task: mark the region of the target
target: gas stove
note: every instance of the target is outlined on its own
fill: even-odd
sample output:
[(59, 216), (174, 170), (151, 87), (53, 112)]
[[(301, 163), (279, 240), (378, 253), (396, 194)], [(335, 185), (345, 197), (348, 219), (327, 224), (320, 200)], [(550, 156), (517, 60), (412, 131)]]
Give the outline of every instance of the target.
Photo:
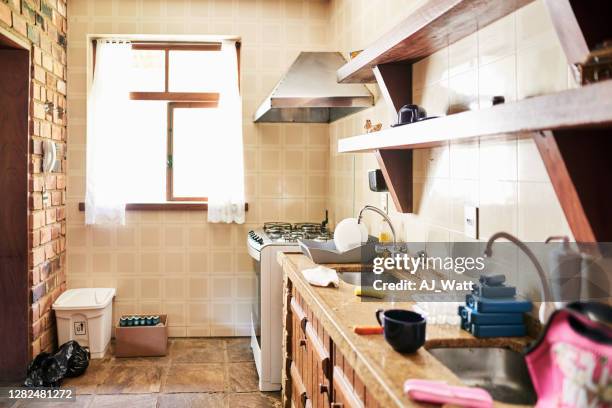
[(261, 246), (273, 244), (282, 245), (293, 244), (297, 245), (298, 239), (307, 239), (321, 241), (326, 241), (331, 239), (330, 232), (320, 223), (311, 223), (307, 222), (299, 223), (277, 222), (265, 222), (262, 228), (249, 231), (248, 242), (250, 246), (257, 250), (261, 250)]
[(257, 294), (254, 300), (251, 315), (251, 345), (257, 370), (259, 375), (259, 390), (264, 391), (272, 391), (281, 389), (282, 355), (282, 306), (283, 302), (282, 293), (283, 272), (277, 261), (277, 252), (299, 252), (298, 240), (305, 239), (324, 241), (331, 239), (331, 234), (327, 229), (327, 213), (326, 220), (320, 223), (309, 223), (267, 222), (260, 228), (249, 231), (247, 239), (247, 251), (254, 261), (255, 283)]

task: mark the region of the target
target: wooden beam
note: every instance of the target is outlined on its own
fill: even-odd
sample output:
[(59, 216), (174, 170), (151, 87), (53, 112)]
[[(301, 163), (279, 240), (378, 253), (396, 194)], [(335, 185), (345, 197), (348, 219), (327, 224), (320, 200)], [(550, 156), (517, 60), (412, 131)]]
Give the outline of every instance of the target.
[(608, 1), (576, 0), (545, 0), (552, 21), (569, 64), (575, 64), (585, 61), (590, 51), (603, 42), (612, 38), (610, 19), (612, 12), (612, 2)]
[(401, 107), (412, 102), (412, 65), (404, 63), (388, 63), (375, 66), (373, 72), (382, 95), (386, 102), (392, 114), (397, 115)]
[(221, 43), (183, 43), (161, 42), (153, 42), (139, 41), (137, 42), (132, 42), (132, 49), (137, 50), (157, 50), (180, 51), (221, 51)]
[[(208, 203), (193, 203), (171, 202), (163, 202), (161, 203), (130, 203), (126, 204), (126, 211), (208, 211)], [(78, 205), (79, 212), (85, 211), (85, 203), (81, 201)], [(245, 211), (248, 211), (248, 203), (245, 203)]]
[(612, 191), (604, 185), (612, 176), (612, 162), (609, 157), (612, 147), (612, 129), (569, 129), (534, 133), (534, 138), (562, 208), (576, 241), (585, 243), (606, 242), (612, 241), (612, 213), (609, 206), (612, 201)]
[(412, 150), (376, 150), (376, 157), (384, 178), (397, 211), (403, 213), (411, 213), (413, 210), (413, 157)]

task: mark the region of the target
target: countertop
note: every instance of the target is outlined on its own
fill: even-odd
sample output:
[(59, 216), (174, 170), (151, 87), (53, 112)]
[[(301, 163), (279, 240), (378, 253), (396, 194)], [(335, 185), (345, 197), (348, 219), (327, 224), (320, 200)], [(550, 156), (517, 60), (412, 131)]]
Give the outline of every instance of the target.
[[(278, 262), (319, 319), (330, 336), (362, 380), (366, 387), (383, 407), (410, 407), (431, 406), (415, 403), (403, 394), (403, 382), (408, 379), (421, 379), (440, 380), (456, 385), (462, 385), (461, 380), (445, 366), (427, 352), (427, 348), (450, 347), (509, 347), (519, 352), (531, 339), (527, 337), (479, 339), (456, 326), (448, 325), (427, 325), (426, 340), (425, 346), (413, 354), (401, 354), (395, 351), (385, 341), (382, 335), (358, 335), (353, 332), (353, 327), (357, 325), (378, 325), (374, 314), (377, 309), (396, 308), (411, 309), (413, 302), (362, 302), (360, 298), (354, 295), (354, 286), (341, 281), (339, 288), (311, 286), (304, 278), (301, 271), (316, 265), (311, 260), (302, 254), (278, 253), (277, 258)], [(356, 270), (354, 265), (332, 265), (338, 270)], [(517, 407), (519, 406), (495, 402), (495, 407)]]

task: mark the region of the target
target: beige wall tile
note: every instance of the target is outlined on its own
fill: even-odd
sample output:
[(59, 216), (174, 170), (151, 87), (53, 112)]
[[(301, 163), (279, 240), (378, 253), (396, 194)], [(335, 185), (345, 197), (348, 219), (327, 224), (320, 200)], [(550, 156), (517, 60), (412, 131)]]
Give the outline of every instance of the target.
[(184, 235), (185, 237), (185, 228), (182, 226), (171, 226), (164, 228), (164, 246), (169, 247), (183, 247), (185, 242)]
[(141, 278), (140, 281), (140, 298), (145, 299), (161, 299), (161, 289), (160, 280), (155, 278)]
[(449, 78), (449, 108), (446, 112), (450, 114), (470, 110), (478, 110), (479, 106), (478, 85), (478, 71), (475, 69), (471, 69), (460, 73)]
[(526, 242), (543, 242), (547, 237), (555, 235), (571, 235), (568, 225), (550, 182), (518, 182), (518, 195), (519, 199), (518, 212), (518, 233)]
[[(535, 46), (524, 49), (519, 49), (517, 56), (517, 94), (519, 99), (565, 90), (568, 86), (567, 81), (567, 72), (566, 59), (561, 47), (557, 44), (550, 46), (547, 44), (542, 46)], [(542, 67), (547, 67), (545, 75), (538, 75)]]
[(188, 294), (190, 300), (201, 300), (209, 298), (208, 289), (209, 278), (205, 277), (191, 277), (188, 281)]
[(208, 264), (209, 254), (206, 252), (200, 252), (190, 251), (188, 255), (188, 269), (189, 273), (207, 273), (209, 270)]
[(137, 266), (137, 258), (136, 254), (132, 253), (116, 253), (116, 270), (117, 274), (136, 274), (138, 269)]
[(449, 76), (454, 76), (467, 71), (471, 71), (476, 69), (478, 62), (478, 38), (477, 33), (470, 35), (461, 40), (456, 42), (448, 47), (448, 52)]
[(161, 283), (163, 287), (163, 293), (162, 295), (164, 299), (180, 300), (184, 299), (186, 291), (186, 279), (182, 278), (168, 278), (164, 279)]
[(485, 65), (491, 63), (507, 56), (515, 54), (516, 50), (516, 12), (511, 14), (486, 27), (483, 28), (477, 32), (478, 40), (478, 56), (480, 65)]
[(492, 98), (495, 96), (504, 96), (506, 103), (517, 100), (516, 79), (516, 56), (513, 54), (480, 67), (478, 73), (478, 93), (480, 104), (480, 108), (486, 108), (492, 106)]
[[(183, 328), (183, 332), (186, 320), (185, 311), (185, 303), (164, 302), (162, 306), (163, 311), (168, 315), (169, 327), (177, 326)], [(173, 335), (169, 333), (169, 335)]]
[(511, 234), (517, 234), (518, 198), (517, 183), (513, 181), (502, 181), (481, 179), (479, 184), (480, 212), (480, 235), (481, 239), (486, 239), (495, 233), (501, 231), (509, 232)]
[(479, 166), (481, 179), (486, 180), (517, 180), (517, 141), (516, 136), (506, 136), (502, 138), (488, 139), (482, 139), (480, 143)]
[(518, 156), (517, 160), (518, 166), (518, 181), (524, 181), (551, 182), (546, 169), (540, 157), (539, 151), (530, 133), (518, 138)]

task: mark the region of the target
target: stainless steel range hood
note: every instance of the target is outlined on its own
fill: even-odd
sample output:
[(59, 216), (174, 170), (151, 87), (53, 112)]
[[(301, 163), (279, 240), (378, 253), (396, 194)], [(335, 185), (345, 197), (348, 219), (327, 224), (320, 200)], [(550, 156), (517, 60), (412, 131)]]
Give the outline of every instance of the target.
[(290, 122), (313, 123), (329, 123), (348, 115), (373, 106), (374, 102), (373, 96), (365, 86), (360, 84), (338, 84), (336, 78), (336, 70), (347, 62), (339, 52), (302, 52), (294, 62), (269, 95), (262, 103), (254, 114), (254, 122)]

